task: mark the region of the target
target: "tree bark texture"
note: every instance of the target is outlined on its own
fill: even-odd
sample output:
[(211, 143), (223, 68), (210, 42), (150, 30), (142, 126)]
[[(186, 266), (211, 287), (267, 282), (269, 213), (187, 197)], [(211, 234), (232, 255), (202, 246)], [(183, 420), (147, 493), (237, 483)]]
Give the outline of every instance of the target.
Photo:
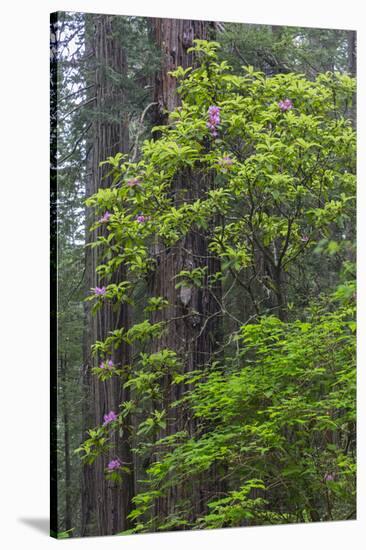
[[(347, 31), (347, 42), (348, 64), (348, 71), (351, 76), (356, 77), (357, 73), (357, 31)], [(357, 93), (355, 93), (353, 97), (352, 105), (349, 111), (349, 115), (356, 130), (357, 122)]]
[[(207, 277), (220, 270), (220, 262), (208, 252), (208, 240), (203, 230), (193, 226), (190, 231), (172, 247), (166, 248), (162, 242), (156, 243), (155, 253), (157, 260), (157, 266), (151, 286), (153, 296), (162, 296), (168, 300), (170, 306), (152, 316), (154, 321), (168, 321), (168, 329), (154, 345), (155, 349), (169, 348), (176, 352), (183, 364), (184, 372), (188, 373), (207, 364), (217, 346), (220, 309), (221, 286), (219, 282), (215, 287), (207, 288)], [(168, 123), (169, 112), (179, 106), (180, 102), (176, 87), (176, 80), (168, 73), (180, 66), (184, 68), (196, 65), (193, 54), (187, 51), (193, 44), (193, 39), (208, 39), (209, 24), (203, 21), (160, 19), (153, 19), (152, 24), (152, 33), (162, 53), (162, 64), (155, 80), (156, 124)], [(161, 431), (159, 438), (185, 429), (192, 438), (195, 434), (195, 423), (188, 411), (181, 406), (171, 408), (171, 404), (180, 399), (187, 388), (184, 384), (171, 384), (171, 376), (167, 375), (163, 383), (163, 407), (167, 412), (168, 421), (166, 429)], [(202, 493), (210, 490), (204, 480), (198, 480), (194, 495), (189, 487), (178, 487), (171, 489), (167, 497), (156, 499), (155, 515), (166, 517), (173, 512), (178, 501), (187, 498), (194, 502), (192, 514), (192, 519), (202, 511)], [(176, 176), (171, 192), (177, 207), (184, 202), (201, 198), (210, 183), (209, 179), (191, 171)], [(176, 289), (176, 275), (182, 270), (190, 271), (198, 267), (206, 268), (205, 278), (201, 289), (190, 285)]]
[[(94, 50), (95, 65), (93, 93), (95, 97), (92, 128), (90, 134), (89, 177), (86, 192), (87, 197), (94, 193), (101, 187), (107, 187), (111, 185), (110, 177), (106, 177), (106, 169), (99, 166), (100, 162), (119, 152), (125, 153), (129, 151), (128, 119), (123, 110), (126, 95), (120, 84), (109, 77), (111, 70), (117, 78), (122, 80), (127, 71), (127, 59), (123, 48), (113, 33), (113, 16), (99, 15), (91, 16), (92, 26), (91, 46)], [(114, 448), (109, 457), (99, 458), (93, 465), (84, 467), (82, 535), (104, 535), (117, 533), (130, 527), (127, 516), (131, 510), (131, 501), (133, 494), (133, 474), (124, 474), (123, 487), (105, 480), (104, 472), (109, 460), (117, 457), (123, 462), (131, 465), (132, 461), (128, 430), (123, 435), (113, 434)], [(87, 392), (86, 407), (90, 402), (90, 408), (85, 414), (88, 426), (100, 425), (103, 421), (103, 416), (112, 410), (117, 413), (122, 402), (129, 399), (129, 393), (122, 388), (123, 381), (116, 377), (102, 383), (97, 377), (90, 374), (91, 368), (99, 363), (101, 358), (92, 358), (90, 354), (91, 345), (97, 340), (104, 340), (110, 331), (122, 327), (127, 328), (129, 323), (129, 313), (126, 305), (122, 305), (116, 310), (106, 303), (96, 315), (91, 315), (90, 306), (86, 306), (87, 330), (85, 337), (85, 380)], [(102, 284), (96, 274), (96, 268), (100, 261), (97, 248), (93, 249), (87, 246), (86, 259), (87, 290)], [(125, 345), (114, 352), (112, 359), (115, 364), (125, 364), (129, 359), (129, 348)], [(93, 242), (99, 234), (103, 234), (105, 229), (101, 228), (91, 234), (88, 229), (94, 221), (91, 211), (87, 210), (87, 242)], [(122, 267), (113, 276), (112, 282), (118, 282), (126, 278)]]
[(169, 71), (173, 71), (180, 66), (187, 68), (194, 65), (194, 57), (193, 53), (188, 53), (188, 49), (193, 46), (193, 39), (208, 39), (209, 24), (204, 21), (155, 18), (151, 20), (151, 28), (153, 37), (158, 48), (160, 49), (162, 57), (161, 69), (157, 72), (155, 80), (155, 96), (154, 100), (157, 104), (157, 108), (156, 113), (157, 123), (164, 124), (167, 120), (167, 116), (166, 111), (173, 111), (180, 103), (179, 97), (176, 90), (176, 79), (169, 75)]
[(71, 492), (71, 473), (70, 450), (70, 439), (69, 418), (69, 414), (67, 400), (67, 369), (68, 365), (66, 353), (60, 355), (60, 377), (62, 397), (63, 426), (64, 432), (64, 452), (65, 462), (64, 466), (65, 484), (65, 531), (69, 531), (72, 527)]
[(357, 57), (356, 56), (357, 39), (357, 35), (356, 31), (347, 31), (347, 40), (348, 62), (348, 70), (351, 76), (356, 76), (357, 67), (356, 62)]

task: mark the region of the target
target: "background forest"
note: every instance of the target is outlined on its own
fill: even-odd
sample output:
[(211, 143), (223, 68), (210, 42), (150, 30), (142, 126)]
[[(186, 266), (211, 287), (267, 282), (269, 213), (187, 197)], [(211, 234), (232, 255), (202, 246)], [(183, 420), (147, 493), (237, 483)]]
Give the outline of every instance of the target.
[(57, 329), (52, 363), (53, 375), (52, 472), (53, 505), (51, 524), (53, 536), (66, 537), (351, 519), (356, 517), (355, 364), (355, 118), (356, 32), (348, 31), (58, 12), (51, 17), (51, 206), (53, 276), (57, 291)]

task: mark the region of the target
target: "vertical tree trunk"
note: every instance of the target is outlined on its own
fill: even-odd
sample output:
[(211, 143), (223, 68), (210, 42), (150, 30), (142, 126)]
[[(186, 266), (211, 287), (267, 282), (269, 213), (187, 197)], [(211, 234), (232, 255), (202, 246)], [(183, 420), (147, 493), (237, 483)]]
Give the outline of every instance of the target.
[(193, 54), (187, 51), (193, 44), (193, 39), (207, 39), (209, 27), (207, 22), (203, 21), (155, 18), (151, 20), (151, 28), (153, 36), (157, 46), (161, 50), (162, 58), (161, 70), (157, 72), (155, 82), (155, 97), (154, 101), (158, 104), (156, 113), (157, 123), (164, 124), (167, 120), (166, 110), (171, 111), (175, 109), (180, 103), (179, 97), (176, 90), (176, 80), (168, 74), (179, 66), (186, 68), (194, 65), (194, 60)]
[[(357, 35), (356, 31), (347, 31), (347, 42), (348, 64), (348, 71), (351, 76), (356, 77), (357, 69)], [(355, 128), (356, 128), (357, 118), (357, 94), (355, 93), (353, 97), (351, 109), (350, 107), (349, 111), (349, 115), (352, 121)]]
[(71, 497), (71, 475), (70, 452), (69, 421), (67, 398), (67, 356), (66, 353), (60, 356), (60, 377), (62, 397), (63, 420), (64, 434), (64, 464), (65, 468), (64, 472), (65, 478), (64, 480), (65, 484), (65, 530), (70, 530), (72, 526)]
[[(91, 39), (95, 59), (94, 86), (95, 105), (94, 112), (94, 120), (91, 134), (90, 175), (86, 191), (87, 197), (94, 193), (101, 187), (111, 186), (111, 178), (105, 177), (106, 169), (99, 166), (101, 161), (118, 152), (129, 152), (128, 120), (123, 108), (125, 96), (119, 83), (115, 84), (108, 74), (112, 70), (119, 79), (127, 74), (127, 62), (125, 53), (120, 43), (113, 33), (113, 16), (99, 15), (91, 17), (94, 28)], [(133, 492), (133, 475), (124, 474), (123, 486), (117, 486), (105, 480), (104, 471), (108, 460), (104, 457), (99, 459), (91, 466), (85, 466), (83, 497), (84, 495), (83, 534), (112, 534), (125, 530), (129, 525), (127, 516), (130, 511)], [(88, 390), (87, 400), (92, 408), (86, 414), (91, 425), (102, 424), (104, 414), (112, 410), (118, 412), (120, 403), (130, 398), (122, 387), (121, 380), (116, 378), (102, 383), (94, 376), (90, 376), (90, 369), (99, 359), (91, 360), (90, 347), (97, 340), (103, 340), (111, 330), (128, 325), (128, 310), (126, 305), (121, 306), (117, 312), (110, 305), (105, 304), (96, 316), (92, 316), (88, 306), (86, 310), (88, 332), (85, 337), (85, 351), (86, 383)], [(87, 248), (86, 261), (87, 290), (100, 284), (95, 271), (99, 261), (97, 249)], [(124, 462), (131, 463), (131, 451), (127, 432), (121, 438), (117, 433), (113, 437), (114, 448), (109, 458), (117, 456)], [(127, 363), (129, 356), (128, 347), (124, 346), (115, 352), (112, 360), (116, 363)], [(96, 239), (96, 233), (102, 234), (103, 228), (89, 235), (88, 228), (94, 222), (91, 211), (87, 211), (87, 243)], [(114, 276), (112, 282), (117, 282), (125, 278), (122, 267)]]
[(59, 495), (58, 472), (58, 442), (57, 438), (58, 398), (58, 329), (57, 315), (58, 311), (57, 294), (57, 264), (58, 260), (57, 253), (57, 162), (58, 136), (57, 132), (58, 116), (59, 72), (58, 64), (59, 60), (58, 27), (58, 13), (52, 13), (50, 17), (50, 392), (51, 396), (50, 403), (50, 529), (55, 535), (59, 530), (59, 505), (58, 501)]
[[(154, 320), (169, 320), (169, 329), (155, 345), (156, 349), (169, 348), (177, 352), (183, 362), (185, 372), (190, 372), (208, 363), (216, 346), (221, 284), (209, 290), (192, 287), (176, 289), (176, 275), (182, 270), (191, 270), (201, 266), (207, 268), (204, 289), (207, 283), (207, 277), (220, 269), (220, 263), (209, 254), (207, 236), (197, 228), (193, 227), (183, 239), (167, 250), (159, 242), (156, 246), (157, 268), (152, 284), (152, 295), (165, 297), (169, 303), (168, 307), (154, 316)], [(155, 79), (156, 122), (161, 125), (168, 121), (167, 113), (179, 106), (180, 101), (176, 89), (176, 80), (167, 73), (180, 66), (186, 68), (195, 64), (194, 54), (186, 52), (193, 44), (193, 39), (208, 39), (209, 25), (205, 21), (154, 19), (152, 23), (153, 36), (162, 53), (162, 66)], [(184, 385), (171, 385), (171, 377), (167, 376), (164, 382), (164, 407), (168, 413), (167, 429), (161, 432), (160, 436), (171, 435), (181, 430), (187, 429), (192, 438), (195, 434), (195, 424), (189, 414), (180, 407), (171, 409), (170, 405), (181, 397), (184, 390)], [(176, 178), (172, 192), (178, 207), (182, 202), (201, 198), (209, 183), (208, 178), (204, 181), (190, 171)], [(196, 510), (193, 515), (200, 512), (202, 483), (197, 489), (197, 495), (192, 495), (189, 488), (180, 487), (171, 491), (167, 498), (159, 498), (156, 503), (155, 513), (160, 517), (166, 517), (174, 511), (177, 501), (183, 498), (189, 498), (195, 501)]]
[(347, 31), (347, 41), (348, 63), (348, 69), (349, 73), (353, 76), (356, 76), (356, 38), (357, 34), (356, 31)]

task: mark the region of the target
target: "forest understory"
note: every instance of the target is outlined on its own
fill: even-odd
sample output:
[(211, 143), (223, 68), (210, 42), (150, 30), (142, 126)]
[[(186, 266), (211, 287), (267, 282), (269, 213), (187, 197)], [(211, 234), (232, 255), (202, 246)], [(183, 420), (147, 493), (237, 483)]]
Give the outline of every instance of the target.
[(356, 35), (353, 31), (61, 12), (51, 15), (51, 269), (58, 300), (53, 315), (51, 458), (51, 534), (57, 538), (346, 520), (356, 518)]

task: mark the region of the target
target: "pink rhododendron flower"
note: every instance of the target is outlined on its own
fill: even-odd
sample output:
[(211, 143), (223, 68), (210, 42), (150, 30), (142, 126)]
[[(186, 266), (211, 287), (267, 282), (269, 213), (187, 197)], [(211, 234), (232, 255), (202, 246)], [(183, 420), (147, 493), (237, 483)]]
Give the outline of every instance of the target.
[(233, 165), (233, 159), (232, 159), (228, 156), (223, 156), (219, 161), (220, 166), (224, 167), (222, 168), (227, 168)]
[(111, 216), (111, 213), (108, 211), (107, 210), (104, 214), (99, 220), (100, 223), (107, 223), (109, 220)]
[(324, 480), (325, 482), (330, 481), (334, 481), (334, 474), (328, 473), (326, 473), (324, 477)]
[(117, 416), (114, 411), (110, 411), (108, 414), (104, 415), (103, 419), (104, 421), (103, 426), (105, 426), (109, 424), (111, 422), (117, 420)]
[(293, 104), (291, 100), (287, 98), (286, 99), (279, 101), (278, 105), (282, 112), (284, 112), (293, 108)]
[(233, 158), (232, 160), (229, 156), (225, 156), (220, 159), (219, 159), (218, 163), (221, 169), (221, 172), (226, 173), (227, 173), (229, 168), (233, 165)]
[(215, 117), (219, 117), (221, 108), (217, 106), (210, 106), (208, 110), (210, 116)]
[(112, 460), (109, 462), (107, 467), (109, 471), (113, 471), (119, 469), (121, 465), (121, 463), (119, 459), (118, 458), (113, 460)]
[(217, 127), (220, 123), (220, 112), (221, 108), (216, 106), (210, 106), (208, 110), (209, 120), (208, 118), (207, 126), (210, 130), (211, 134), (213, 137), (217, 137), (218, 133), (217, 132)]
[(140, 186), (141, 184), (139, 178), (132, 178), (127, 181), (127, 186), (131, 187)]
[(309, 236), (305, 235), (302, 235), (301, 237), (301, 241), (306, 243), (307, 242), (309, 241)]
[(150, 220), (150, 216), (145, 216), (141, 214), (137, 216), (135, 217), (137, 218), (135, 218), (138, 223), (143, 223), (149, 220)]
[(104, 287), (96, 287), (92, 290), (94, 290), (94, 294), (98, 296), (104, 296), (106, 293), (106, 287), (102, 286)]
[(112, 360), (111, 359), (106, 362), (102, 361), (99, 366), (99, 368), (103, 369), (106, 368), (113, 368), (114, 366), (114, 364)]

